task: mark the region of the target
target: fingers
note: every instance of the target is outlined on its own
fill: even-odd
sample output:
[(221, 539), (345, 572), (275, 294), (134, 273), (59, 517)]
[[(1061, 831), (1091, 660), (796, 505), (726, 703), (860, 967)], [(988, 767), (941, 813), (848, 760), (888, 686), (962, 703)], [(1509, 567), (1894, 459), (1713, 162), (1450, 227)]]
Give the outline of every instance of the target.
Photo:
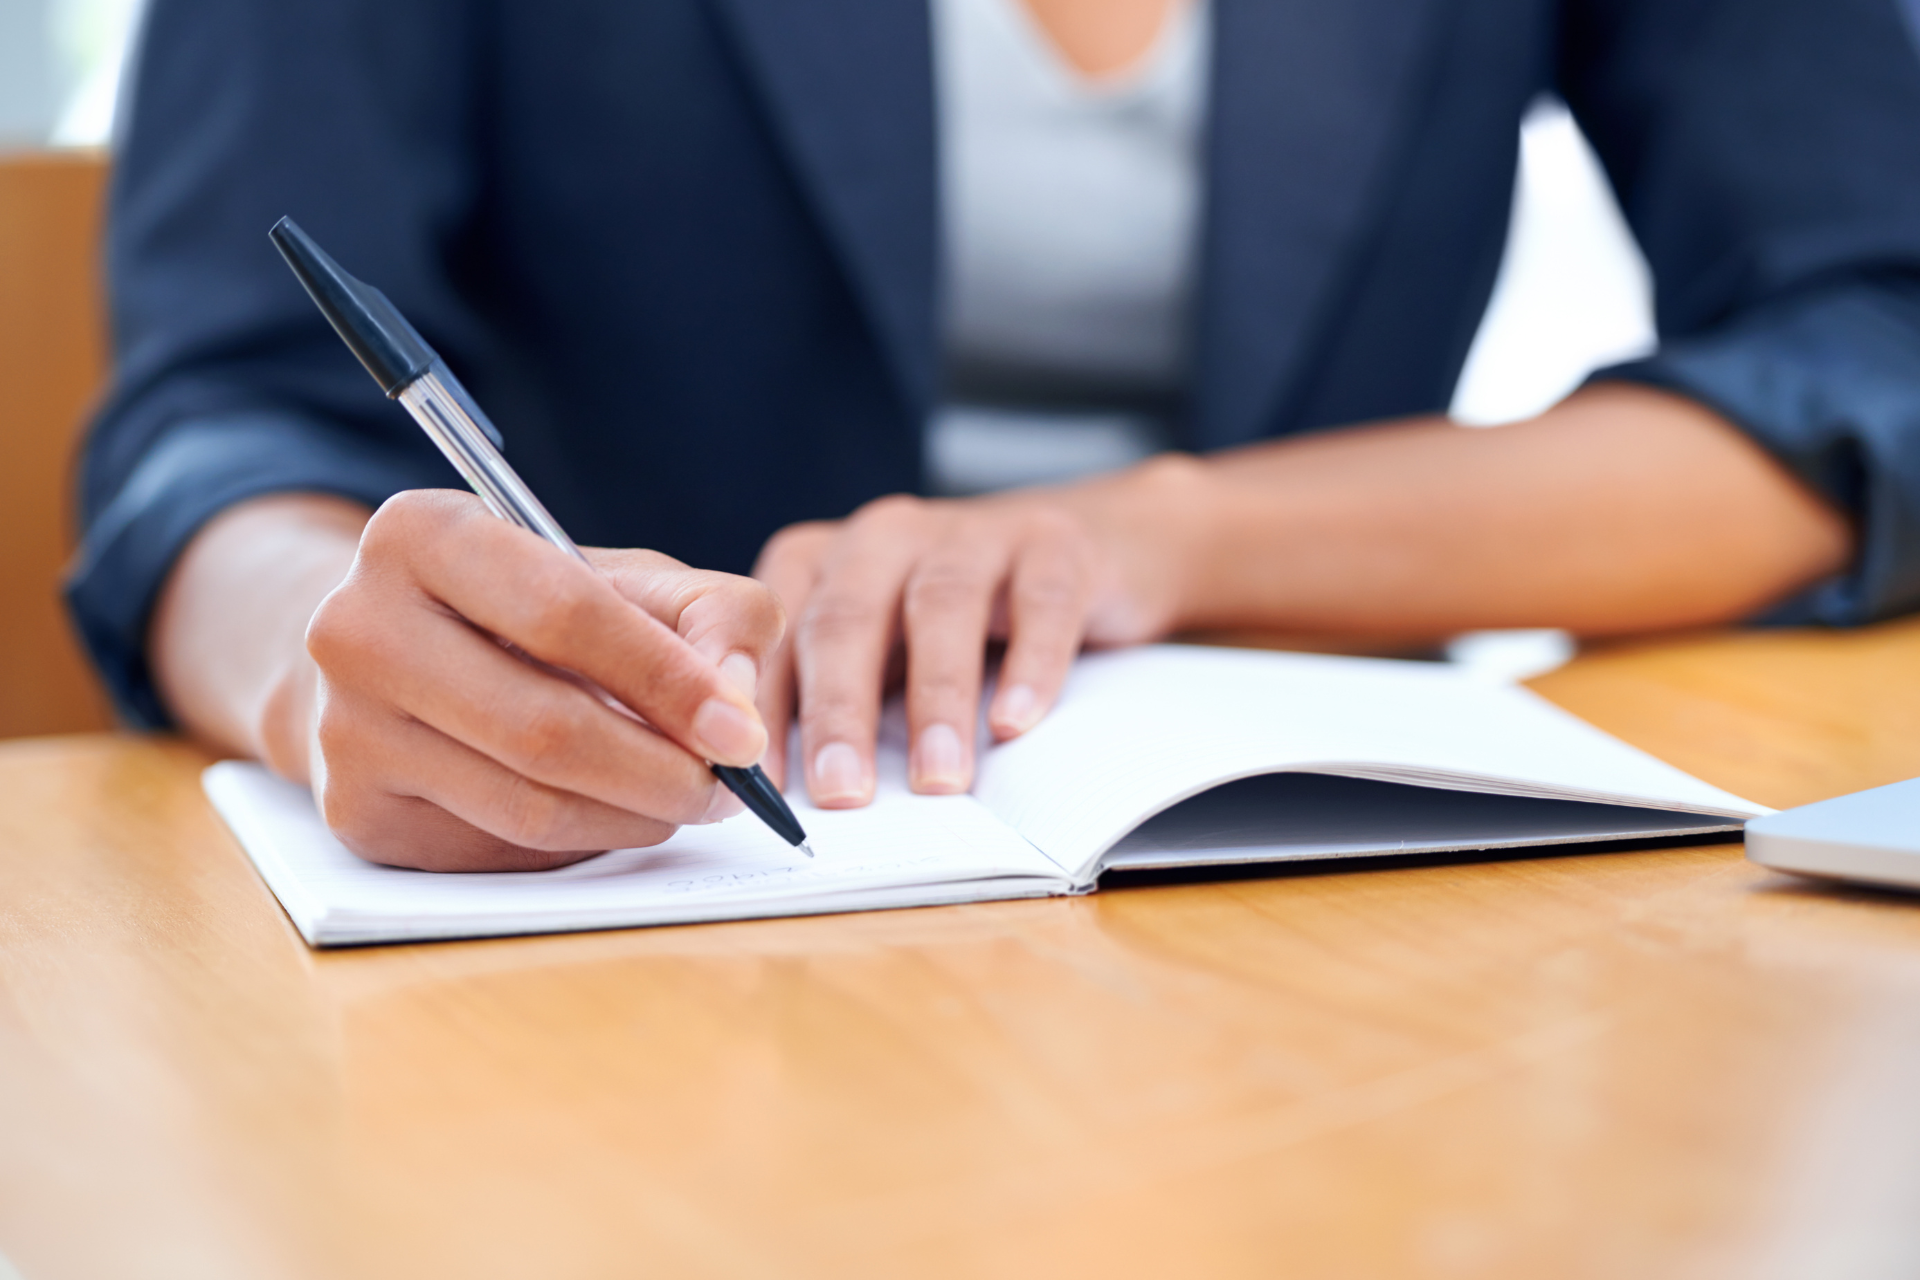
[(956, 794), (967, 790), (973, 778), (973, 743), (990, 613), (1007, 571), (1009, 530), (990, 521), (962, 521), (931, 546), (914, 567), (903, 592), (902, 618), (907, 648), (907, 708), (909, 728), (909, 782), (915, 791), (930, 794)]
[[(820, 557), (835, 535), (836, 526), (822, 521), (790, 526), (776, 534), (763, 549), (754, 568), (754, 576), (776, 596), (789, 620), (802, 616), (816, 580)], [(769, 659), (758, 687), (757, 704), (769, 735), (769, 746), (762, 765), (776, 786), (785, 788), (790, 731), (796, 698), (793, 638), (789, 629)]]
[(327, 823), (348, 847), (369, 861), (433, 871), (531, 871), (564, 865), (609, 848), (652, 846), (668, 837), (673, 825), (553, 788), (520, 775), (426, 725), (397, 716), (353, 694), (334, 691), (324, 700), (317, 730), (327, 767), (315, 776), (316, 799)]
[(1012, 571), (1007, 604), (1009, 634), (997, 693), (988, 713), (988, 724), (996, 740), (1004, 741), (1032, 729), (1050, 710), (1083, 643), (1094, 592), (1092, 548), (1076, 523), (1044, 515), (1023, 543)]
[[(765, 744), (746, 673), (771, 653), (781, 627), (778, 601), (748, 580), (695, 572), (664, 558), (636, 554), (619, 566), (621, 586), (536, 538), (492, 518), (468, 495), (416, 492), (393, 498), (366, 526), (351, 573), (312, 615), (306, 641), (317, 668), (313, 782), (330, 824), (363, 857), (443, 870), (522, 869), (555, 864), (604, 849), (656, 843), (681, 823), (713, 820), (740, 810), (705, 761), (752, 763)], [(649, 721), (641, 724), (577, 684), (574, 671), (600, 684)], [(731, 675), (675, 629), (682, 629), (735, 668)], [(539, 661), (510, 653), (493, 637), (504, 636)]]
[(523, 530), (493, 518), (466, 495), (416, 495), (408, 503), (389, 502), (370, 521), (361, 546), (372, 559), (407, 563), (419, 590), (463, 618), (543, 661), (593, 680), (677, 742), (709, 761), (742, 766), (756, 762), (766, 749), (766, 734), (749, 696), (665, 624), (623, 596), (607, 578)]
[(1084, 635), (1093, 593), (1095, 554), (1090, 538), (1073, 518), (1038, 502), (949, 503), (895, 497), (870, 505), (839, 526), (799, 526), (770, 542), (755, 573), (776, 590), (793, 614), (791, 672), (778, 660), (761, 692), (761, 710), (770, 726), (781, 726), (797, 700), (801, 726), (801, 762), (813, 800), (823, 807), (854, 807), (870, 801), (875, 787), (874, 744), (885, 671), (898, 634), (905, 642), (910, 785), (917, 791), (942, 795), (966, 791), (974, 775), (974, 736), (987, 639), (998, 602), (1005, 601), (1009, 639), (1006, 674), (989, 718), (997, 738), (1013, 737), (1036, 723), (1053, 703)]
[(936, 795), (964, 791), (972, 785), (974, 729), (989, 621), (995, 599), (1005, 594), (1008, 636), (1000, 690), (988, 715), (997, 741), (1016, 736), (1038, 722), (1052, 705), (1081, 642), (1092, 597), (1091, 548), (1076, 521), (1046, 508), (1031, 508), (1014, 515), (989, 509), (964, 519), (923, 556), (906, 589), (904, 615), (909, 657), (907, 704), (911, 747), (910, 777), (915, 790)]
[(795, 677), (791, 648), (782, 647), (776, 654), (766, 676), (757, 687), (757, 704), (769, 734), (769, 744), (761, 767), (776, 787), (783, 789), (787, 786), (788, 755), (795, 699)]
[(874, 749), (885, 663), (894, 641), (902, 587), (930, 531), (923, 505), (914, 498), (895, 497), (871, 503), (850, 519), (822, 556), (817, 579), (794, 631), (796, 673), (801, 722), (802, 767), (814, 802), (824, 808), (858, 807), (871, 800), (875, 786)]
[(701, 821), (723, 791), (706, 764), (650, 729), (610, 709), (576, 685), (519, 659), (466, 623), (437, 610), (396, 610), (378, 595), (342, 593), (324, 604), (310, 631), (309, 647), (325, 672), (352, 673), (350, 688), (357, 697), (429, 726), (527, 780), (672, 823)]

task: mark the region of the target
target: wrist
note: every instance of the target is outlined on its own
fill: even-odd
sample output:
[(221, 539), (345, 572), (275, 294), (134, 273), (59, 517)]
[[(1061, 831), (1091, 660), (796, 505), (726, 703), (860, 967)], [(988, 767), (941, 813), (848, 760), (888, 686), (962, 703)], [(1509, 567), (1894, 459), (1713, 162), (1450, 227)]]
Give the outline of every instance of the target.
[(1162, 454), (1140, 468), (1135, 509), (1148, 517), (1140, 521), (1139, 537), (1152, 540), (1167, 579), (1164, 634), (1283, 625), (1298, 593), (1297, 559), (1283, 550), (1312, 544), (1316, 527), (1330, 527), (1330, 514), (1343, 499), (1340, 494), (1303, 484), (1294, 467), (1278, 465), (1282, 453), (1275, 446), (1260, 446), (1204, 459), (1187, 454)]
[(1186, 453), (1165, 453), (1082, 487), (1086, 514), (1100, 540), (1111, 549), (1116, 592), (1125, 601), (1123, 635), (1099, 638), (1128, 641), (1156, 638), (1185, 628), (1202, 602), (1204, 571), (1214, 539), (1214, 481), (1205, 463)]

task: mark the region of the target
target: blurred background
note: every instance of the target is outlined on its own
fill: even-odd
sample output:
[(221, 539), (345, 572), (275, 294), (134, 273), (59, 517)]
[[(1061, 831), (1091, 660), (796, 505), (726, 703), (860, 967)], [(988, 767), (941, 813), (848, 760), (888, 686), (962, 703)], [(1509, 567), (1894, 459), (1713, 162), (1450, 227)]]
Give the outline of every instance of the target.
[(0, 0), (0, 147), (100, 146), (108, 137), (124, 50), (137, 21), (138, 0)]
[(98, 218), (108, 165), (106, 154), (125, 46), (137, 23), (137, 0), (0, 0), (0, 442), (7, 464), (0, 468), (0, 738), (101, 728), (111, 722), (105, 702), (74, 644), (57, 596), (60, 571), (71, 552), (70, 463), (79, 428), (106, 375), (107, 356), (98, 271)]
[[(60, 570), (71, 551), (70, 468), (76, 434), (105, 375), (107, 356), (100, 300), (98, 224), (125, 55), (137, 32), (140, 0), (0, 0), (0, 436), (9, 464), (0, 470), (0, 738), (105, 727), (108, 714), (72, 643), (57, 596)], [(1595, 158), (1563, 106), (1543, 99), (1529, 114), (1518, 137), (1522, 166), (1515, 192), (1515, 216), (1499, 281), (1454, 398), (1453, 414), (1463, 422), (1487, 427), (1531, 416), (1564, 396), (1592, 369), (1652, 349), (1650, 280)], [(1571, 650), (1566, 638), (1550, 632), (1464, 637), (1451, 652), (1490, 677), (1510, 677), (1553, 666)]]

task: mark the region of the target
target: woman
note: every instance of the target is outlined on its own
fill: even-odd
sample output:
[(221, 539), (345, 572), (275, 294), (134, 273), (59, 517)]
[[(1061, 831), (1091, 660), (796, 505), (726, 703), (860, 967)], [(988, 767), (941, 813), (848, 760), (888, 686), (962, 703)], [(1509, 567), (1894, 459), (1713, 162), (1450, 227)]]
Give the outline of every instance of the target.
[[(1850, 623), (1913, 607), (1920, 580), (1920, 68), (1892, 0), (1341, 0), (1341, 4), (1051, 0), (668, 0), (513, 7), (162, 0), (151, 13), (112, 232), (121, 368), (87, 460), (88, 538), (71, 592), (83, 628), (127, 708), (310, 779), (335, 830), (368, 857), (447, 867), (546, 865), (726, 812), (695, 757), (784, 766), (785, 723), (798, 703), (804, 778), (820, 804), (858, 805), (871, 796), (873, 721), (895, 638), (904, 644), (916, 787), (964, 789), (985, 636), (1010, 638), (991, 724), (1004, 737), (1043, 716), (1076, 649), (1211, 624), (1425, 636), (1466, 627), (1545, 624), (1593, 633), (1787, 614)], [(1526, 425), (1467, 433), (1440, 418), (1498, 265), (1521, 110), (1547, 89), (1565, 95), (1607, 163), (1658, 279), (1663, 347)], [(266, 249), (264, 228), (290, 212), (415, 319), (506, 429), (514, 463), (583, 542), (656, 547), (713, 567), (758, 568), (794, 623), (785, 649), (772, 600), (753, 586), (635, 551), (602, 556), (612, 587), (489, 525), (469, 498), (402, 492), (452, 483), (423, 440), (372, 391)], [(477, 627), (611, 686), (675, 740), (649, 735), (498, 650)], [(961, 500), (881, 496), (1047, 480), (1121, 463), (1098, 477)]]

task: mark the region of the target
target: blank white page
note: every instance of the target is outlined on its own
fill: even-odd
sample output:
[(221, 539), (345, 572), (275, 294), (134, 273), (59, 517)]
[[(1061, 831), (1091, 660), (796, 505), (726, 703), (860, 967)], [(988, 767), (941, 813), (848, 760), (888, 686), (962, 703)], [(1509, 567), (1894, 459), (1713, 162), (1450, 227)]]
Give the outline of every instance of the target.
[(1768, 811), (1698, 780), (1588, 725), (1522, 688), (1478, 683), (1438, 664), (1180, 646), (1154, 646), (1085, 657), (1074, 667), (1058, 706), (1037, 728), (984, 756), (974, 794), (993, 812), (1085, 883), (1093, 877), (1103, 851), (1152, 815), (1207, 788), (1242, 777), (1291, 769), (1474, 790), (1716, 814), (1742, 819)]
[(658, 847), (613, 852), (548, 872), (457, 874), (410, 871), (366, 863), (346, 849), (321, 822), (307, 792), (252, 763), (222, 762), (206, 770), (203, 787), (307, 941), (319, 945), (561, 931), (922, 905), (1062, 893), (1070, 887), (1060, 870), (968, 796), (920, 798), (905, 791), (897, 749), (883, 761), (882, 786), (874, 804), (862, 810), (822, 812), (798, 796), (789, 797), (819, 856), (811, 861), (746, 813), (715, 825), (684, 828)]

